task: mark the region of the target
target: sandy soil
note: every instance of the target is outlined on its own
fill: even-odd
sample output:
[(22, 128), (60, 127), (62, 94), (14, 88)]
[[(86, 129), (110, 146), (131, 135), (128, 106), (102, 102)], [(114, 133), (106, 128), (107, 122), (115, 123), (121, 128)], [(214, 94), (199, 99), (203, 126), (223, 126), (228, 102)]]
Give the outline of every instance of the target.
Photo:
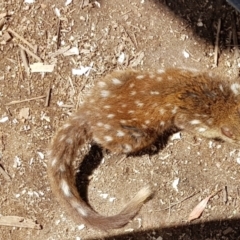
[[(127, 201), (144, 185), (151, 184), (155, 192), (154, 197), (145, 204), (135, 219), (122, 229), (106, 232), (95, 230), (83, 225), (76, 225), (59, 206), (51, 192), (46, 174), (47, 150), (48, 144), (57, 128), (61, 125), (83, 100), (85, 94), (102, 76), (115, 69), (125, 69), (129, 67), (147, 70), (172, 66), (192, 68), (202, 71), (210, 71), (224, 78), (234, 79), (238, 77), (240, 60), (237, 46), (239, 23), (239, 14), (224, 1), (202, 0), (198, 1), (164, 0), (101, 1), (93, 2), (75, 0), (66, 7), (64, 0), (58, 1), (43, 0), (30, 4), (18, 0), (0, 2), (0, 124), (0, 214), (4, 216), (18, 216), (36, 221), (42, 226), (41, 230), (8, 226), (0, 226), (0, 239), (24, 240), (59, 239), (106, 239), (193, 240), (240, 239), (240, 229), (239, 225), (240, 211), (239, 181), (240, 171), (240, 153), (237, 146), (200, 138), (184, 133), (174, 136), (158, 154), (125, 158), (105, 153), (103, 159), (90, 159), (85, 165), (85, 182), (79, 175), (80, 191), (88, 197), (89, 202), (95, 209), (103, 214), (110, 215), (118, 212)], [(25, 67), (19, 43), (44, 60), (44, 64), (54, 64), (54, 70), (49, 73), (27, 73), (28, 65), (39, 61), (28, 53)], [(187, 223), (188, 215), (202, 199), (221, 189), (209, 202), (201, 218), (191, 223)], [(218, 62), (216, 67), (214, 59), (215, 44), (219, 19), (221, 20), (218, 49)], [(77, 55), (65, 56), (57, 51), (65, 47), (79, 49)], [(72, 74), (72, 69), (77, 69), (91, 66), (91, 70), (81, 76)], [(51, 87), (49, 105), (45, 102)], [(23, 99), (40, 98), (24, 102)], [(178, 180), (177, 189), (172, 185)], [(14, 32), (18, 33), (22, 38), (17, 37)]]

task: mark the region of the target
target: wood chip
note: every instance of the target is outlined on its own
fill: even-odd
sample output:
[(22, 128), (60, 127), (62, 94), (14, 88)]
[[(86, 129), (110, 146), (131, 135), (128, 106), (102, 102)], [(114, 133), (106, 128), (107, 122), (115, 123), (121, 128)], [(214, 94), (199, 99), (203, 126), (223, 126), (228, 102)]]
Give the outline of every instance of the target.
[(20, 52), (20, 56), (24, 66), (26, 72), (29, 77), (30, 74), (29, 66), (28, 62), (26, 54), (26, 53), (21, 47)]
[[(11, 37), (9, 33), (8, 32), (4, 32), (3, 36), (2, 37), (5, 42), (9, 42), (7, 41), (11, 40)], [(1, 28), (1, 27), (0, 26), (0, 28)]]
[(7, 13), (1, 13), (0, 15), (0, 19), (1, 19), (7, 16)]
[(4, 226), (17, 227), (22, 227), (27, 228), (38, 229), (38, 230), (42, 229), (41, 225), (36, 222), (36, 221), (22, 217), (16, 216), (0, 216), (0, 225)]
[(48, 72), (53, 72), (54, 68), (54, 66), (56, 65), (52, 64), (47, 65), (42, 63), (43, 62), (40, 62), (36, 63), (30, 64), (30, 68), (32, 73), (37, 72), (43, 72), (41, 73)]
[(5, 170), (1, 164), (0, 165), (0, 174), (2, 174), (2, 176), (6, 179), (4, 180), (11, 181), (11, 178)]

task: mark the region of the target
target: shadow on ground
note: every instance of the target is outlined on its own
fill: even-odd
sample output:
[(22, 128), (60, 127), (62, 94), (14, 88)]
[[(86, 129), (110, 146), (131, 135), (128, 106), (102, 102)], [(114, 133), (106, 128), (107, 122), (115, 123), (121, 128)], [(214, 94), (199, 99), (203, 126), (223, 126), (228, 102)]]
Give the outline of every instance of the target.
[[(151, 239), (162, 240), (224, 240), (240, 240), (240, 219), (233, 219), (231, 220), (224, 220), (214, 221), (202, 223), (192, 224), (188, 224), (166, 228), (151, 229), (146, 231), (140, 231), (132, 233), (125, 233), (120, 235), (108, 237), (104, 238), (104, 240), (143, 240)], [(99, 238), (91, 238), (90, 240), (99, 240)]]
[(239, 19), (240, 14), (228, 3), (224, 0), (208, 0), (210, 1), (202, 0), (155, 0), (154, 2), (159, 5), (159, 8), (166, 6), (176, 15), (185, 21), (186, 25), (199, 37), (213, 44), (215, 43), (218, 23), (218, 20), (221, 19), (220, 45), (220, 46), (225, 47), (232, 44), (230, 31), (233, 31), (234, 28), (239, 28)]

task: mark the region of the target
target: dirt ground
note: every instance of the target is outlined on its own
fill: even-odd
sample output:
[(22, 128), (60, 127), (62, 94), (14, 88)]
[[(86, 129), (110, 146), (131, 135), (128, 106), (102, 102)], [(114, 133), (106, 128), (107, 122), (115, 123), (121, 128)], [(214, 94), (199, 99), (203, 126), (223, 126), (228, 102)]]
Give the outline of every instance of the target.
[[(5, 216), (18, 216), (38, 221), (42, 230), (9, 226), (0, 226), (0, 240), (34, 240), (100, 239), (197, 240), (240, 239), (240, 184), (240, 152), (237, 146), (197, 137), (184, 132), (169, 139), (167, 144), (158, 154), (124, 158), (106, 153), (102, 160), (91, 159), (82, 167), (89, 181), (85, 181), (79, 188), (88, 198), (89, 203), (99, 212), (106, 215), (117, 213), (134, 194), (145, 185), (150, 184), (156, 193), (143, 207), (135, 219), (122, 229), (105, 232), (98, 231), (83, 225), (76, 225), (65, 213), (51, 193), (46, 172), (47, 153), (48, 144), (57, 128), (62, 124), (84, 99), (84, 95), (102, 76), (115, 69), (125, 69), (131, 67), (137, 69), (157, 69), (171, 66), (192, 68), (202, 71), (210, 71), (224, 78), (236, 79), (239, 74), (240, 59), (237, 47), (240, 27), (240, 15), (224, 1), (202, 0), (158, 0), (85, 1), (75, 0), (65, 7), (65, 0), (56, 1), (44, 0), (28, 4), (21, 0), (9, 0), (0, 2), (0, 135), (0, 215)], [(53, 64), (54, 70), (48, 73), (27, 73), (28, 65), (39, 61), (30, 54), (35, 52), (47, 64)], [(191, 223), (187, 221), (191, 211), (200, 201), (221, 189), (209, 202), (200, 219), (196, 220)], [(58, 52), (58, 49), (74, 47), (76, 55), (67, 56)], [(217, 67), (214, 60), (217, 34), (219, 37)], [(25, 61), (19, 44), (30, 50)], [(81, 69), (84, 74), (75, 76), (71, 69)], [(220, 18), (221, 27), (218, 35), (217, 31)], [(51, 87), (50, 100), (46, 100)]]

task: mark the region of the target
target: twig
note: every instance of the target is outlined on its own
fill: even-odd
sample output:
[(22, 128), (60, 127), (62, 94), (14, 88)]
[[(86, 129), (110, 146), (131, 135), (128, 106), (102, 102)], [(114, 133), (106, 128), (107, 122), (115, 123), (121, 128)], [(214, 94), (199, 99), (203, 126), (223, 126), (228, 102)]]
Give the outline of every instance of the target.
[(58, 21), (57, 30), (57, 49), (59, 49), (60, 43), (60, 32), (61, 24), (61, 20), (59, 17)]
[(120, 158), (117, 162), (117, 164), (121, 164), (126, 158), (126, 156), (124, 156)]
[(49, 105), (51, 93), (52, 90), (50, 86), (49, 87), (47, 91), (45, 105), (45, 107), (48, 107)]
[(169, 207), (168, 211), (169, 209), (168, 214), (168, 220), (170, 218), (171, 212), (171, 203), (169, 198)]
[(85, 0), (82, 0), (80, 7), (80, 9), (83, 9), (84, 1)]
[(131, 12), (133, 10), (130, 10), (126, 12), (121, 15), (122, 16), (123, 16)]
[(174, 206), (179, 204), (189, 199), (199, 193), (200, 191), (196, 192), (195, 192), (181, 200), (175, 203), (171, 204), (171, 206), (161, 209), (160, 209), (156, 211), (161, 211), (168, 210), (168, 209), (173, 207)]
[(68, 79), (71, 86), (73, 90), (74, 94), (76, 93), (72, 80), (70, 76), (69, 75)]
[(227, 187), (226, 185), (223, 189), (223, 200), (225, 204), (228, 202), (228, 192)]
[(60, 107), (65, 108), (73, 108), (75, 106), (73, 105), (63, 104), (61, 105), (60, 106)]
[(35, 100), (39, 99), (46, 98), (46, 95), (44, 95), (36, 97), (23, 100), (18, 100), (10, 102), (4, 105), (6, 105), (7, 106), (21, 103)]
[(26, 55), (25, 49), (24, 51), (21, 47), (20, 51), (20, 55), (24, 66), (28, 76), (30, 75), (29, 67), (28, 62)]
[(12, 33), (14, 36), (18, 38), (32, 49), (35, 50), (35, 47), (26, 40), (13, 30), (10, 28), (8, 28), (8, 32)]
[(4, 226), (19, 227), (30, 228), (34, 229), (38, 229), (38, 230), (42, 229), (41, 225), (30, 219), (24, 218), (25, 217), (13, 216), (0, 216), (0, 225)]
[(37, 60), (37, 61), (42, 62), (42, 59), (39, 57), (33, 52), (23, 46), (24, 45), (18, 44), (19, 47), (25, 51), (31, 56)]
[(133, 39), (137, 48), (138, 44), (134, 31), (133, 34)]
[(11, 178), (4, 169), (2, 165), (0, 163), (0, 173), (2, 174), (5, 179), (5, 180), (10, 181), (11, 179)]
[(218, 24), (216, 38), (215, 44), (214, 59), (214, 67), (217, 67), (218, 63), (218, 59), (219, 43), (219, 37), (221, 26), (221, 19), (218, 19)]
[(18, 55), (17, 53), (17, 57), (19, 69), (18, 79), (17, 84), (18, 87), (18, 85), (21, 77), (21, 82), (23, 79), (23, 75), (22, 68), (20, 62), (19, 54), (21, 54), (20, 51)]

